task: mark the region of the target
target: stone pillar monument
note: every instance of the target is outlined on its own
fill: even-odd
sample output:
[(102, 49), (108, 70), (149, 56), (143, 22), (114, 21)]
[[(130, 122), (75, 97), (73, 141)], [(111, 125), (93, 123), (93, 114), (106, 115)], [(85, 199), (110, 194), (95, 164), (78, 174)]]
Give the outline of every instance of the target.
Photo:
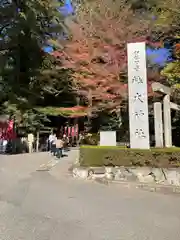
[(33, 152), (33, 148), (34, 136), (31, 132), (30, 135), (29, 133), (27, 138), (28, 140), (29, 153), (32, 153)]
[(162, 103), (160, 102), (155, 102), (154, 105), (154, 120), (155, 136), (155, 146), (161, 148), (164, 146), (163, 139), (163, 128), (162, 111)]
[(171, 119), (171, 112), (170, 101), (170, 97), (169, 95), (165, 95), (164, 99), (163, 100), (163, 105), (164, 109), (163, 107), (164, 123), (164, 133), (165, 143), (165, 147), (172, 147), (172, 136)]
[(149, 134), (149, 130), (148, 107), (148, 103), (147, 80), (146, 57), (146, 45), (144, 41), (139, 43), (130, 43), (127, 45), (128, 57), (128, 81), (129, 115), (130, 139), (130, 147), (140, 149), (150, 149)]

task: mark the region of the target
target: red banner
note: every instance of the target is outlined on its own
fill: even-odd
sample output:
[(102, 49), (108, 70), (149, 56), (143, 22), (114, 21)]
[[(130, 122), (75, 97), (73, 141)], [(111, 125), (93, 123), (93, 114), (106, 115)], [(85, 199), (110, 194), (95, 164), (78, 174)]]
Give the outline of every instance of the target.
[(67, 127), (65, 127), (64, 130), (64, 135), (67, 135)]
[(75, 133), (76, 137), (78, 137), (79, 129), (78, 128), (78, 124), (76, 124), (75, 129)]
[(13, 120), (9, 120), (11, 121), (4, 123), (0, 123), (0, 139), (6, 140), (10, 140), (16, 138), (16, 135), (13, 128), (14, 127), (14, 123)]
[(71, 129), (71, 136), (74, 137), (75, 135), (75, 129), (74, 125)]
[(68, 127), (68, 137), (71, 137), (71, 127)]

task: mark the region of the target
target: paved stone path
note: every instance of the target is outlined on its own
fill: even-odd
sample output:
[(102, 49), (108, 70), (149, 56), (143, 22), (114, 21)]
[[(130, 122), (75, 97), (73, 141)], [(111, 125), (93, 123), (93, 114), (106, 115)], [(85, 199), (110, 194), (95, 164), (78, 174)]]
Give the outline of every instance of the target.
[(91, 240), (175, 240), (180, 240), (180, 197), (176, 195), (166, 195), (125, 188), (119, 185), (107, 186), (87, 181), (75, 180), (68, 175), (68, 168), (77, 155), (77, 151), (73, 151), (69, 153), (69, 157), (63, 159), (49, 171), (37, 171), (42, 165), (54, 160), (47, 153), (29, 154), (10, 156), (4, 156), (0, 155), (0, 240)]

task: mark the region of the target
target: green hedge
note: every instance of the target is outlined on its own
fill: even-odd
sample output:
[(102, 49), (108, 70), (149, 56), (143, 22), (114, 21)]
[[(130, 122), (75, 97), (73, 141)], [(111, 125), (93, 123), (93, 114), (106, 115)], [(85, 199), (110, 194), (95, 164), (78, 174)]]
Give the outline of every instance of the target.
[(162, 167), (167, 168), (180, 167), (180, 148), (167, 148), (159, 149), (153, 148), (149, 150), (131, 149), (119, 147), (110, 147), (90, 146), (80, 146), (80, 165), (85, 167), (92, 166), (129, 166), (141, 166)]

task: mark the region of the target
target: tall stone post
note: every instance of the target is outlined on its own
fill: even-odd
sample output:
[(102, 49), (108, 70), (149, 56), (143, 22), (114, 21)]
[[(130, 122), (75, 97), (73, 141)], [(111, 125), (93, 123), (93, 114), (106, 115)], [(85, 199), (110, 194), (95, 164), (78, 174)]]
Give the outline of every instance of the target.
[(29, 135), (28, 133), (28, 141), (29, 153), (32, 153), (33, 152), (33, 148), (34, 136), (31, 132)]
[(40, 151), (39, 150), (39, 131), (37, 131), (36, 138), (36, 152)]
[(147, 80), (146, 56), (146, 46), (145, 42), (140, 42), (138, 43), (128, 43), (127, 47), (128, 57), (128, 87), (129, 109), (129, 118), (130, 140), (130, 147), (136, 149), (150, 149), (149, 130), (149, 122), (148, 103)]
[(155, 102), (154, 105), (154, 119), (155, 135), (155, 146), (161, 148), (162, 148), (164, 144), (163, 141), (163, 129), (162, 112), (162, 103), (160, 102)]
[(170, 97), (169, 95), (165, 95), (164, 99), (163, 100), (163, 107), (164, 123), (164, 133), (165, 143), (165, 147), (172, 147), (172, 137), (171, 120), (171, 114), (170, 101)]

